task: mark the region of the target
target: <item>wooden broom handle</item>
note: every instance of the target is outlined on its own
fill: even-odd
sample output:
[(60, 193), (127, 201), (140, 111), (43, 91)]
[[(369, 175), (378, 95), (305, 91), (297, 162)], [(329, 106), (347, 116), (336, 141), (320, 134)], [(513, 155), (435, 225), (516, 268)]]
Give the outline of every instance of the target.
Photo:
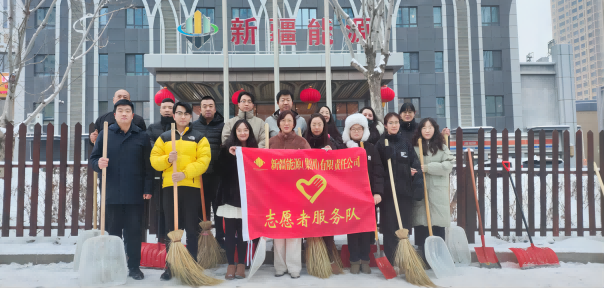
[(97, 202), (97, 192), (98, 194), (97, 185), (97, 180), (98, 174), (97, 172), (93, 172), (93, 192), (94, 190), (93, 197), (93, 218), (92, 216), (93, 222), (93, 229), (97, 229), (98, 218), (97, 211), (98, 207)]
[[(428, 225), (429, 235), (433, 237), (433, 234), (431, 222), (431, 217), (429, 205), (429, 201), (428, 197), (426, 180), (425, 173), (422, 168), (422, 179), (423, 177), (425, 204), (426, 212)], [(424, 165), (422, 141), (422, 140), (421, 136), (418, 140), (419, 153), (420, 163), (422, 166)]]
[(477, 194), (477, 190), (474, 176), (473, 161), (471, 151), (472, 150), (468, 149), (468, 155), (471, 177), (471, 181), (473, 186), (473, 190), (477, 212), (479, 222), (479, 226), (481, 235), (484, 235), (483, 227), (482, 222), (479, 203), (478, 200)]
[[(403, 229), (403, 227), (399, 209), (398, 204), (395, 187), (394, 179), (392, 169), (391, 159), (389, 157), (388, 162), (388, 166), (390, 179), (393, 196), (397, 218), (399, 226), (399, 229)], [(385, 139), (385, 146), (388, 147), (389, 143), (387, 139)]]
[(201, 174), (199, 178), (200, 184), (201, 202), (202, 207), (203, 219), (204, 222), (207, 221), (206, 210), (205, 204), (205, 200), (203, 184), (202, 176)]
[(600, 174), (598, 170), (598, 167), (596, 163), (594, 161), (594, 170), (597, 176), (598, 181), (600, 185), (601, 192), (603, 195), (604, 197), (604, 183)]
[[(108, 168), (103, 168), (102, 171), (101, 204), (101, 235), (104, 235), (105, 229), (105, 209), (106, 189), (106, 181), (107, 173), (106, 169)], [(107, 154), (108, 132), (108, 122), (106, 121), (104, 122), (103, 135), (103, 158), (107, 158)]]
[(267, 123), (266, 122), (264, 126), (265, 136), (265, 148), (268, 149), (269, 147), (269, 141), (270, 135), (269, 124)]
[[(174, 227), (175, 227), (174, 231), (178, 231), (178, 195), (177, 182), (173, 182), (173, 190), (174, 198), (173, 196), (174, 206)], [(176, 151), (175, 133), (176, 129), (175, 127), (175, 123), (171, 123), (171, 135), (172, 151)], [(173, 170), (173, 174), (178, 172), (177, 171), (177, 160), (176, 160), (172, 162)]]
[(298, 135), (302, 137), (302, 134), (301, 129), (302, 128), (298, 127)]

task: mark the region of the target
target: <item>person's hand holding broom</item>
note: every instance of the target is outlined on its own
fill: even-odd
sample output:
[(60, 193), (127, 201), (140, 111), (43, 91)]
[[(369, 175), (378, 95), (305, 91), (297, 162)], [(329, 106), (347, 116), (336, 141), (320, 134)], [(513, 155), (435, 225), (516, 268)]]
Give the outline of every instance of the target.
[[(179, 229), (178, 224), (178, 192), (177, 185), (178, 181), (173, 181), (174, 197), (174, 231), (168, 232), (168, 237), (170, 240), (170, 246), (166, 257), (166, 261), (170, 266), (171, 271), (174, 276), (182, 281), (184, 285), (197, 286), (206, 286), (217, 285), (223, 281), (208, 276), (204, 274), (204, 268), (195, 261), (181, 241), (184, 231)], [(175, 124), (172, 122), (171, 132), (172, 151), (176, 151), (175, 128)], [(171, 161), (173, 168), (173, 175), (177, 174), (177, 155), (173, 161)], [(178, 178), (173, 176), (173, 180)]]

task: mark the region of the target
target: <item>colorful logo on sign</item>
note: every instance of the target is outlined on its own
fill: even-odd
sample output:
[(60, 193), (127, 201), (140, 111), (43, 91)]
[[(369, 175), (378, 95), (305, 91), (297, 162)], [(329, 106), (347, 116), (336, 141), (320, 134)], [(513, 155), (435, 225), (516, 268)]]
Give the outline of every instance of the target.
[(203, 15), (200, 11), (196, 11), (193, 15), (186, 19), (185, 23), (181, 24), (178, 28), (178, 32), (186, 36), (189, 41), (197, 48), (201, 48), (212, 36), (218, 32), (218, 26), (211, 23), (210, 18)]

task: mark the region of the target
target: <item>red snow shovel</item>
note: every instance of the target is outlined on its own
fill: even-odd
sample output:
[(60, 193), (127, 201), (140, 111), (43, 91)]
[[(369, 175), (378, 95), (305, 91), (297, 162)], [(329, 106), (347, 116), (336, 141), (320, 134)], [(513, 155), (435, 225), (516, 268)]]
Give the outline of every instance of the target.
[(475, 247), (476, 256), (480, 264), (481, 268), (502, 268), (496, 255), (493, 247), (486, 247), (485, 244), (484, 232), (482, 222), (476, 189), (476, 185), (474, 175), (472, 156), (470, 149), (468, 149), (468, 155), (469, 167), (470, 169), (474, 195), (476, 206), (481, 239), (482, 243), (482, 247)]
[(377, 251), (374, 255), (376, 262), (377, 265), (379, 269), (385, 277), (387, 280), (395, 278), (397, 274), (390, 262), (388, 260), (384, 253), (380, 251), (380, 247), (378, 233), (377, 228), (375, 232), (375, 237), (376, 241)]
[[(541, 248), (534, 245), (532, 238), (528, 230), (528, 225), (525, 218), (522, 207), (518, 205), (517, 209), (521, 212), (522, 217), (531, 245), (529, 248), (509, 248), (516, 256), (521, 269), (525, 269), (552, 266), (560, 266), (558, 258), (554, 251), (552, 249), (545, 247)], [(516, 198), (516, 203), (519, 204), (518, 198), (519, 198), (512, 178), (510, 172), (510, 161), (502, 161), (502, 164), (508, 173), (509, 178)]]

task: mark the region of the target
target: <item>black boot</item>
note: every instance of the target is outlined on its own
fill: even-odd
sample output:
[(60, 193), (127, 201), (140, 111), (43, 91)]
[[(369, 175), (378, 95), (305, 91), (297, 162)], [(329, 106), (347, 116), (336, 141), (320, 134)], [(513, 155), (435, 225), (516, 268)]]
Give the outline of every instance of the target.
[(172, 276), (169, 266), (166, 264), (165, 270), (163, 274), (160, 276), (160, 280), (165, 281), (171, 280)]
[(140, 280), (144, 279), (144, 275), (142, 271), (137, 267), (135, 268), (130, 268), (129, 271), (129, 277), (131, 277), (135, 280)]

